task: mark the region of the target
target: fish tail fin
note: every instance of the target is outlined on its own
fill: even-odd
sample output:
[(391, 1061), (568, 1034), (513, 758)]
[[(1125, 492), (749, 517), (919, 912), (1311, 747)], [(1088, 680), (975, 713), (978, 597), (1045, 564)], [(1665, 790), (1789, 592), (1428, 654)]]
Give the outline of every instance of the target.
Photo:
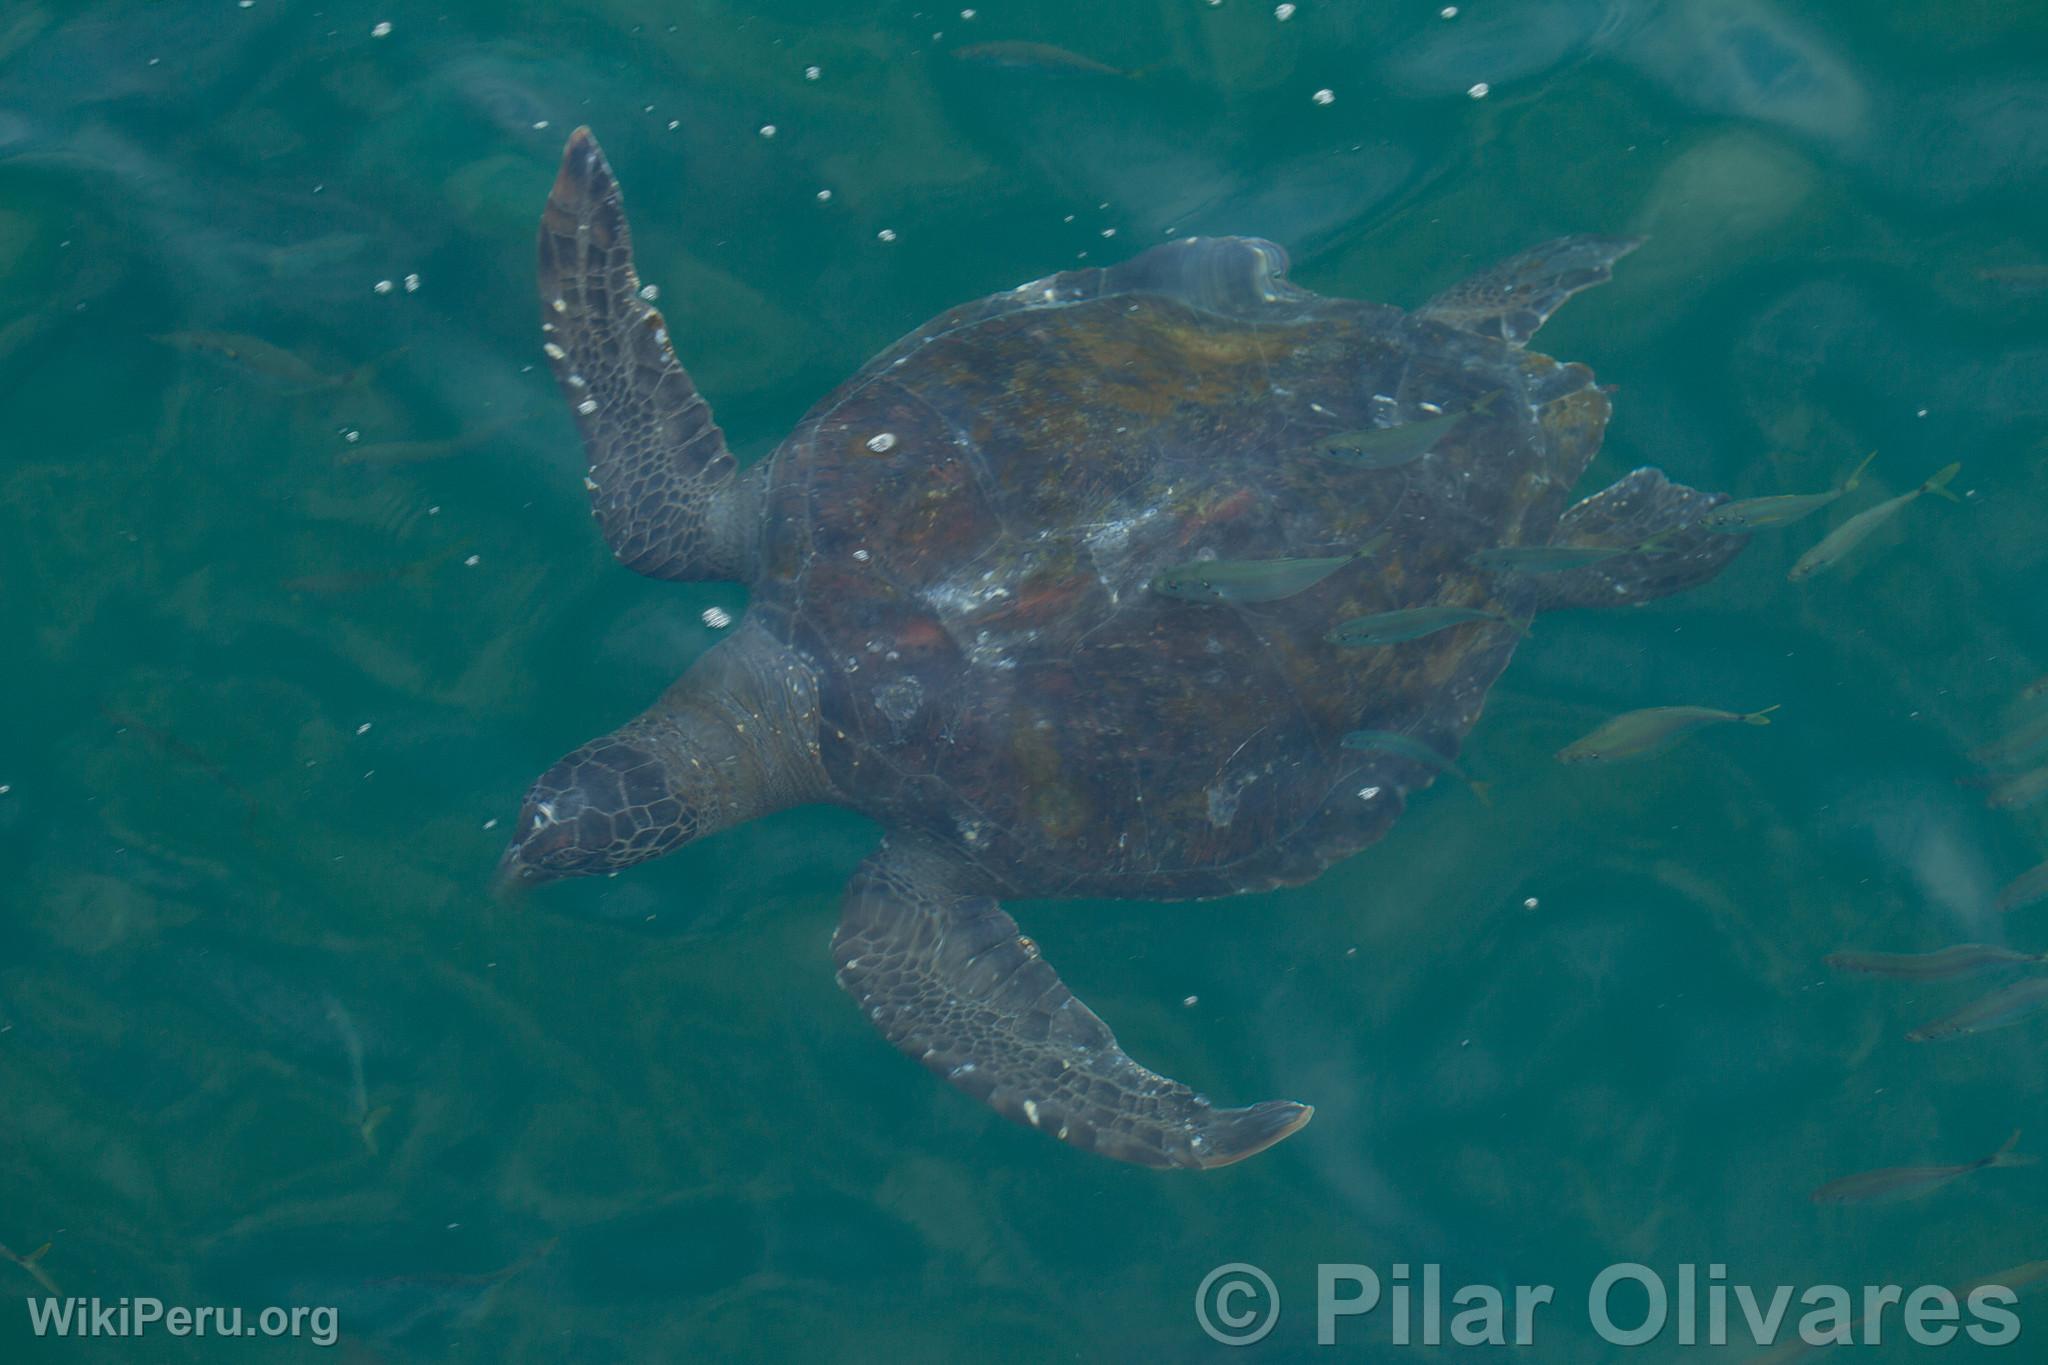
[(34, 1251), (21, 1258), (21, 1264), (25, 1267), (34, 1267), (52, 1248), (54, 1242), (46, 1241)]
[(1920, 489), (1920, 493), (1933, 493), (1955, 502), (1962, 501), (1958, 496), (1947, 489), (1947, 485), (1960, 470), (1960, 462), (1955, 462), (1945, 467), (1927, 479)]
[(1757, 726), (1770, 725), (1769, 714), (1779, 709), (1782, 704), (1774, 704), (1768, 707), (1740, 716), (1742, 723)]
[(1470, 781), (1468, 784), (1474, 795), (1484, 807), (1491, 809), (1494, 805), (1491, 795), (1492, 783), (1485, 781)]
[(1860, 485), (1861, 477), (1878, 453), (1874, 450), (1867, 454), (1850, 475), (1840, 485), (1841, 492), (1846, 493), (1854, 490)]
[(1351, 559), (1362, 559), (1369, 558), (1381, 551), (1391, 538), (1391, 533), (1383, 531), (1370, 537), (1359, 545), (1352, 555)]
[(1134, 81), (1143, 80), (1173, 67), (1173, 63), (1169, 60), (1162, 59), (1122, 73), (1126, 79)]
[(2021, 1130), (2016, 1130), (2003, 1146), (1987, 1160), (1987, 1165), (1991, 1168), (2023, 1167), (2038, 1164), (2039, 1158), (2035, 1156), (2017, 1153), (2016, 1148), (2021, 1136)]

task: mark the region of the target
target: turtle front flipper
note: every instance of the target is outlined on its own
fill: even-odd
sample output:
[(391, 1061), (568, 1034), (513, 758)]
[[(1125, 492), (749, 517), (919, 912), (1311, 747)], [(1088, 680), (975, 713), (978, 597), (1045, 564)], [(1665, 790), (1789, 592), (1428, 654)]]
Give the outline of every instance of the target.
[(1567, 546), (1632, 547), (1632, 551), (1581, 569), (1549, 574), (1518, 576), (1518, 590), (1528, 595), (1531, 608), (1632, 606), (1698, 586), (1714, 578), (1747, 544), (1748, 536), (1717, 533), (1698, 524), (1708, 510), (1726, 500), (1724, 495), (1706, 493), (1670, 482), (1658, 469), (1638, 468), (1613, 485), (1577, 503), (1562, 516), (1551, 544)]
[(1525, 251), (1434, 296), (1416, 315), (1518, 346), (1525, 345), (1556, 310), (1573, 295), (1610, 280), (1612, 264), (1641, 245), (1641, 237), (1575, 236), (1551, 240)]
[(641, 297), (620, 191), (602, 152), (587, 127), (571, 135), (544, 213), (538, 243), (538, 275), (545, 349), (558, 382), (576, 415), (590, 463), (585, 483), (605, 538), (619, 560), (642, 574), (665, 579), (745, 579), (751, 577), (759, 516), (756, 477), (740, 473), (708, 406), (674, 355), (662, 315)]
[(892, 837), (855, 873), (832, 945), (840, 981), (892, 1044), (1002, 1114), (1077, 1147), (1144, 1166), (1203, 1169), (1230, 1164), (1268, 1148), (1302, 1127), (1314, 1112), (1305, 1105), (1275, 1100), (1241, 1109), (1218, 1109), (1188, 1087), (1138, 1065), (1121, 1050), (1108, 1026), (1072, 993), (994, 898), (973, 892), (973, 871), (948, 851), (920, 837)]

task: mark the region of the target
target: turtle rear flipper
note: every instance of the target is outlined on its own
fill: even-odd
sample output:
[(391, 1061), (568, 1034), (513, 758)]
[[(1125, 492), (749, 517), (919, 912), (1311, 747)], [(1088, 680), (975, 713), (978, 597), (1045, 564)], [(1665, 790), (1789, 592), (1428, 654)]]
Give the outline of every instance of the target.
[(1418, 310), (1416, 315), (1518, 346), (1525, 345), (1556, 310), (1573, 295), (1610, 280), (1612, 264), (1642, 244), (1642, 237), (1587, 236), (1558, 238), (1533, 247), (1439, 293)]
[(1552, 574), (1523, 576), (1517, 590), (1529, 594), (1525, 604), (1532, 608), (1631, 606), (1695, 587), (1713, 579), (1749, 541), (1747, 536), (1713, 532), (1697, 524), (1708, 510), (1726, 500), (1724, 495), (1706, 493), (1670, 482), (1658, 469), (1640, 467), (1609, 487), (1576, 504), (1561, 517), (1552, 544), (1643, 547), (1581, 569)]
[(1121, 1050), (1108, 1026), (1072, 993), (994, 899), (965, 890), (969, 871), (959, 859), (920, 837), (891, 837), (854, 875), (833, 944), (839, 980), (892, 1044), (1000, 1113), (1080, 1148), (1143, 1166), (1206, 1169), (1233, 1163), (1270, 1147), (1306, 1124), (1312, 1108), (1276, 1100), (1240, 1109), (1215, 1109), (1205, 1097), (1134, 1062)]
[(544, 213), (538, 241), (538, 276), (546, 354), (582, 432), (589, 462), (586, 484), (602, 532), (617, 558), (638, 572), (665, 579), (749, 578), (760, 518), (755, 477), (741, 474), (706, 403), (674, 355), (662, 315), (642, 298), (620, 192), (603, 153), (586, 127), (571, 135)]

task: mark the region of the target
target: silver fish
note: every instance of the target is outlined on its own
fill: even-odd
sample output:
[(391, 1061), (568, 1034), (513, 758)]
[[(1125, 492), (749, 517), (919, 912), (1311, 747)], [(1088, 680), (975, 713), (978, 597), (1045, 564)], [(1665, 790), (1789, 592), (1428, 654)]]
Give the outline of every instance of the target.
[(1451, 774), (1467, 784), (1483, 803), (1490, 804), (1488, 783), (1474, 780), (1455, 760), (1410, 735), (1386, 730), (1357, 730), (1345, 734), (1340, 742), (1343, 748), (1358, 751), (1381, 751), (1395, 754)]
[(1791, 525), (1859, 487), (1861, 476), (1876, 454), (1873, 450), (1840, 485), (1824, 493), (1778, 495), (1728, 502), (1711, 509), (1695, 523), (1706, 530), (1730, 534)]
[(1973, 751), (1970, 756), (1972, 762), (1983, 764), (2005, 764), (2025, 761), (2048, 744), (2048, 712), (2026, 722), (2007, 734)]
[(1425, 606), (1349, 619), (1329, 632), (1325, 638), (1331, 643), (1348, 647), (1378, 646), (1416, 639), (1454, 626), (1482, 622), (1513, 625), (1505, 616), (1475, 608), (1454, 606)]
[(1358, 430), (1316, 437), (1313, 447), (1327, 456), (1366, 469), (1386, 469), (1406, 464), (1426, 454), (1442, 441), (1469, 413), (1460, 411), (1384, 428)]
[(2017, 1130), (1997, 1152), (1977, 1160), (1957, 1165), (1890, 1168), (1862, 1173), (1829, 1183), (1814, 1191), (1810, 1199), (1817, 1204), (1848, 1205), (1878, 1205), (1902, 1202), (1923, 1197), (1968, 1174), (1985, 1169), (2017, 1167), (2035, 1164), (2037, 1158), (2015, 1154), (2020, 1135)]
[(1644, 757), (1664, 749), (1691, 732), (1712, 724), (1733, 723), (1761, 726), (1770, 724), (1769, 713), (1779, 708), (1775, 705), (1755, 712), (1743, 713), (1693, 706), (1662, 707), (1629, 712), (1610, 720), (1555, 754), (1558, 761), (1570, 764)]
[(2028, 806), (2048, 794), (2048, 765), (1999, 779), (1992, 786), (1986, 797), (1986, 804), (1995, 809), (2013, 809)]
[(1953, 1040), (2009, 1026), (2048, 1006), (2048, 976), (2034, 976), (2022, 980), (1969, 1004), (1959, 1011), (1909, 1033), (1906, 1038), (1916, 1042)]
[(1924, 954), (1895, 954), (1846, 950), (1830, 955), (1826, 960), (1827, 966), (1842, 972), (1925, 981), (1963, 979), (2015, 965), (2033, 964), (2048, 961), (2048, 954), (2032, 954), (1997, 945), (1961, 944)]
[(2023, 873), (2002, 889), (1996, 900), (1996, 908), (2001, 912), (2007, 912), (2031, 905), (2048, 897), (2048, 862), (2044, 862)]
[(1935, 493), (1954, 501), (1961, 501), (1947, 491), (1946, 486), (1959, 470), (1959, 463), (1952, 463), (1934, 474), (1919, 487), (1858, 513), (1838, 527), (1799, 558), (1788, 575), (1790, 581), (1802, 581), (1837, 563), (1910, 503), (1929, 493)]
[(1534, 545), (1494, 547), (1473, 554), (1473, 562), (1490, 570), (1523, 573), (1561, 572), (1590, 566), (1647, 548), (1643, 546)]
[(1382, 533), (1353, 554), (1327, 557), (1232, 561), (1222, 560), (1197, 561), (1164, 569), (1149, 584), (1152, 591), (1177, 600), (1212, 603), (1259, 603), (1283, 599), (1310, 588), (1346, 565), (1377, 550), (1388, 537)]

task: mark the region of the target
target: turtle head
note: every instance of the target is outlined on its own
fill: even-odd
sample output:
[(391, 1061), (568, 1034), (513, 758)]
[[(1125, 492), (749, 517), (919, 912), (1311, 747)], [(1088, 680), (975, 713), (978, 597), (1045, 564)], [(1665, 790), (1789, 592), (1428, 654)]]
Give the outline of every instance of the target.
[(670, 765), (648, 735), (635, 735), (633, 726), (580, 747), (556, 763), (530, 787), (523, 800), (514, 837), (499, 862), (499, 884), (509, 887), (618, 870), (664, 853), (694, 838), (699, 830), (698, 803), (677, 788)]
[(526, 792), (513, 838), (499, 862), (501, 888), (617, 871), (655, 857), (723, 828), (789, 806), (827, 798), (831, 788), (817, 753), (817, 691), (810, 672), (780, 644), (757, 632), (746, 631), (711, 650), (648, 711), (614, 732), (575, 749), (548, 769)]

